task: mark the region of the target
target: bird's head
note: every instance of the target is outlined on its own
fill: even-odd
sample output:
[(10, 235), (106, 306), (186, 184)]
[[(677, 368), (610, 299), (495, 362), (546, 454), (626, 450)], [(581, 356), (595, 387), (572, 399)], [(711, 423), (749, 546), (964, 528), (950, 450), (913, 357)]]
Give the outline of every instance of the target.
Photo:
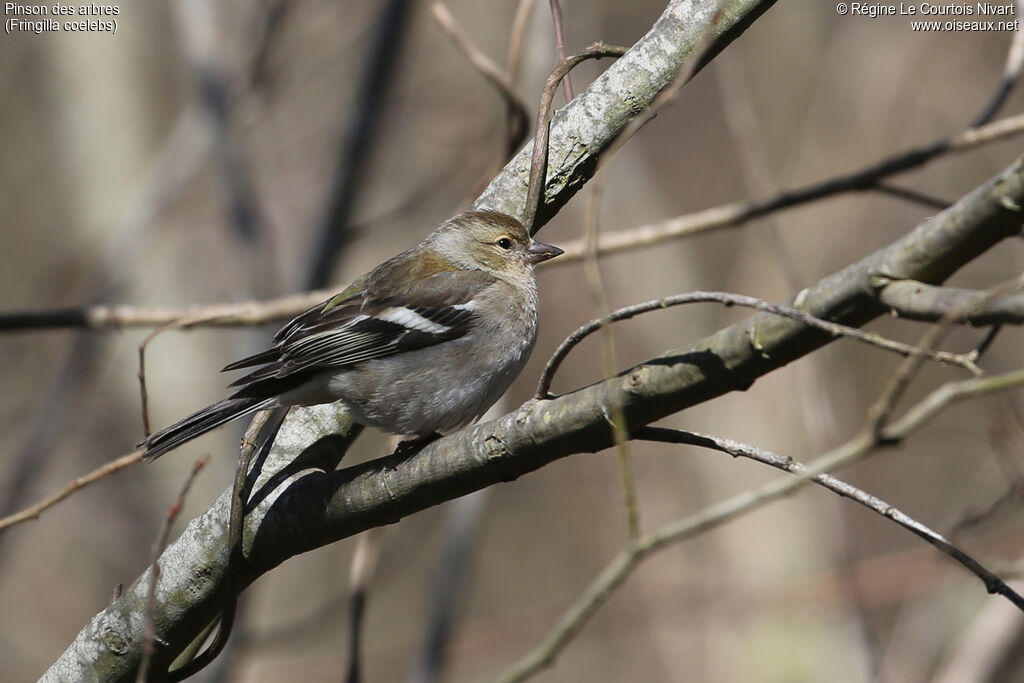
[(534, 240), (520, 222), (509, 215), (492, 211), (473, 211), (457, 215), (442, 224), (429, 238), (435, 248), (453, 262), (468, 268), (477, 268), (500, 275), (517, 276), (529, 274), (537, 263), (551, 259), (563, 253), (560, 248)]

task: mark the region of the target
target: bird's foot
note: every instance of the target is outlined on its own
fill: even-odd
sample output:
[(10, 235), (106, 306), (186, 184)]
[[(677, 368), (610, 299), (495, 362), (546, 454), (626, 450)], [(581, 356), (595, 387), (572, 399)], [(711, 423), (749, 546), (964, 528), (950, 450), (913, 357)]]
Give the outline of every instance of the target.
[(435, 432), (425, 436), (417, 437), (399, 442), (394, 452), (394, 455), (403, 456), (411, 455), (419, 451), (426, 446), (441, 437), (441, 434)]

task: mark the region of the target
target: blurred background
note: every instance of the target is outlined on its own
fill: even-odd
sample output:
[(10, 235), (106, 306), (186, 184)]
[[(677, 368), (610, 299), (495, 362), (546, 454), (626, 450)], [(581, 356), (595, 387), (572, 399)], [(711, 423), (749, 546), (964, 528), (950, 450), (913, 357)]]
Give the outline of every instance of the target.
[[(179, 3), (121, 3), (117, 33), (26, 33), (0, 36), (0, 121), (5, 151), (0, 157), (0, 309), (19, 311), (107, 302), (147, 306), (226, 302), (293, 293), (308, 288), (349, 132), (375, 95), (380, 98), (345, 228), (328, 282), (338, 287), (415, 241), (474, 197), (502, 157), (505, 106), (417, 1), (395, 25), (385, 51), (395, 62), (364, 85), (388, 3), (359, 0), (190, 1)], [(1019, 661), (976, 647), (1024, 639), (1024, 619), (971, 575), (901, 528), (819, 488), (797, 495), (646, 560), (540, 681), (927, 681), (967, 668), (950, 680), (1024, 680)], [(913, 33), (905, 17), (838, 17), (832, 3), (792, 0), (769, 10), (624, 148), (610, 167), (600, 214), (601, 230), (624, 229), (840, 174), (964, 128), (998, 86), (1011, 33)], [(573, 456), (485, 493), (441, 681), (488, 681), (535, 645), (625, 543), (626, 526), (614, 452)], [(199, 439), (156, 463), (122, 471), (0, 537), (0, 654), (4, 681), (32, 680), (44, 672), (121, 583), (129, 584), (145, 567), (166, 510), (197, 456), (210, 454), (173, 535), (231, 483), (239, 426)], [(119, 331), (38, 331), (0, 334), (0, 498), (6, 515), (130, 449), (142, 435), (137, 350), (148, 330)], [(777, 301), (900, 237), (933, 211), (889, 196), (865, 193), (818, 202), (734, 229), (605, 258), (602, 267), (612, 307), (695, 289), (727, 290)], [(841, 475), (956, 540), (990, 567), (1014, 572), (1022, 560), (1024, 449), (1020, 392), (954, 406), (901, 448), (884, 452)], [(850, 341), (840, 341), (738, 392), (678, 414), (664, 424), (718, 434), (807, 460), (853, 436), (899, 358)], [(245, 592), (232, 644), (207, 681), (340, 680), (347, 654), (345, 599), (353, 539), (284, 563)], [(407, 680), (421, 655), (449, 516), (442, 506), (386, 528), (365, 618), (364, 675), (369, 682)], [(275, 328), (168, 331), (149, 344), (147, 370), (151, 421), (156, 429), (223, 396), (222, 365), (262, 346)], [(692, 448), (631, 444), (642, 523), (649, 530), (780, 475), (763, 466)], [(578, 265), (555, 263), (541, 272), (542, 332), (530, 364), (507, 397), (506, 410), (525, 402), (547, 357), (568, 333), (596, 314)], [(621, 367), (697, 340), (748, 313), (704, 305), (671, 309), (618, 325), (614, 332)], [(630, 46), (651, 27), (665, 3), (562, 0), (565, 41), (570, 54), (597, 40)], [(1020, 138), (937, 161), (895, 183), (952, 202), (1019, 156)], [(448, 6), (473, 42), (503, 66), (517, 0), (451, 0)], [(532, 109), (556, 57), (549, 3), (538, 2), (529, 16), (518, 89)], [(961, 286), (985, 288), (1021, 273), (1024, 250), (1017, 240), (987, 252), (951, 281)], [(556, 378), (555, 392), (566, 392), (603, 376), (596, 336), (575, 351)], [(581, 237), (587, 188), (541, 232), (554, 245)], [(1021, 334), (1010, 328), (999, 336), (982, 365), (993, 373), (1022, 366)], [(908, 402), (961, 373), (930, 366), (911, 390)], [(925, 327), (888, 318), (870, 327), (913, 343)], [(386, 438), (369, 430), (349, 455), (354, 461), (382, 454)], [(969, 350), (985, 331), (957, 330), (947, 348)], [(572, 74), (578, 93), (606, 64), (586, 64)], [(1024, 101), (1018, 91), (1002, 111), (1018, 113)]]

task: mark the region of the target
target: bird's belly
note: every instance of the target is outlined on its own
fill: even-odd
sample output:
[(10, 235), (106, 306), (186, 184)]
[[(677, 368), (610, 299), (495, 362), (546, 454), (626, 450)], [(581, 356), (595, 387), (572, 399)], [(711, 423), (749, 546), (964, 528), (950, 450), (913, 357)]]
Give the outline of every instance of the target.
[(366, 362), (357, 367), (334, 374), (326, 381), (329, 393), (340, 399), (356, 421), (391, 433), (427, 435), (436, 432), (449, 432), (464, 426), (479, 417), (501, 397), (521, 370), (532, 349), (532, 342), (511, 344), (486, 357), (473, 354), (472, 338), (458, 339), (466, 345), (460, 349), (435, 347)]

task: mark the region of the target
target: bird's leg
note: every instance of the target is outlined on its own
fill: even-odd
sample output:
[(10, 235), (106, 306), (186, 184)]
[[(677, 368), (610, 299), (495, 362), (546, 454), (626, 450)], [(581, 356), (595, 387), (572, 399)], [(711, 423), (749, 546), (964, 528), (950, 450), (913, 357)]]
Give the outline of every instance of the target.
[(442, 436), (440, 433), (435, 432), (428, 435), (404, 440), (399, 443), (394, 451), (394, 455), (404, 456), (413, 454), (419, 451), (426, 446)]

